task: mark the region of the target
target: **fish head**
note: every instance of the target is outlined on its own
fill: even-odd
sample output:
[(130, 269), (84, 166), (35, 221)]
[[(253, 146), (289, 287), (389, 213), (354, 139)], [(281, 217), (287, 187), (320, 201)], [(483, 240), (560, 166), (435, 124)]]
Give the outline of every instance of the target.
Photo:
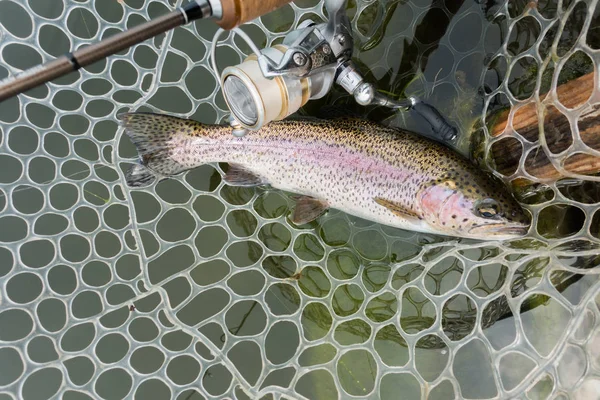
[(449, 235), (488, 240), (502, 240), (511, 239), (523, 236), (528, 232), (530, 225), (530, 218), (502, 183), (494, 177), (490, 176), (482, 177), (464, 177), (460, 179), (447, 178), (434, 181), (420, 191), (418, 198), (423, 219), (437, 230)]

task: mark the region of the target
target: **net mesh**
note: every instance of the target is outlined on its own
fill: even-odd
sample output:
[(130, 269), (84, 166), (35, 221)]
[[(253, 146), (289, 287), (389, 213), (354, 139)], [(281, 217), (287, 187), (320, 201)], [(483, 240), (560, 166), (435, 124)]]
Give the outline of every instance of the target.
[[(0, 397), (33, 399), (210, 398), (424, 398), (593, 398), (600, 392), (598, 267), (599, 226), (597, 177), (566, 169), (569, 156), (599, 153), (581, 138), (578, 121), (598, 107), (598, 84), (594, 84), (588, 99), (574, 109), (563, 106), (557, 93), (558, 83), (591, 71), (597, 80), (600, 42), (593, 29), (599, 14), (596, 1), (479, 2), (463, 1), (359, 1), (348, 4), (357, 43), (356, 59), (380, 89), (425, 97), (465, 130), (475, 123), (474, 137), (465, 137), (459, 146), (498, 170), (493, 147), (517, 140), (523, 150), (514, 173), (496, 172), (509, 182), (526, 178), (536, 188), (522, 196), (535, 224), (527, 239), (503, 243), (460, 240), (392, 229), (333, 210), (314, 223), (299, 227), (289, 223), (290, 196), (277, 190), (230, 187), (222, 180), (224, 165), (208, 165), (140, 191), (126, 187), (123, 171), (136, 160), (135, 150), (116, 124), (115, 113), (135, 109), (164, 112), (212, 123), (223, 120), (227, 109), (208, 66), (207, 49), (217, 27), (206, 20), (181, 28), (1, 104), (0, 111)], [(0, 0), (0, 79), (171, 10), (180, 1), (120, 0)], [(324, 20), (323, 2), (301, 0), (242, 28), (262, 47), (277, 43), (303, 19)], [(539, 109), (554, 107), (568, 122), (569, 145), (558, 152), (546, 138), (543, 123), (535, 139), (513, 130), (513, 117), (530, 103)], [(217, 50), (220, 67), (239, 62), (249, 51), (245, 44), (230, 35)], [(534, 161), (550, 163), (571, 180), (547, 181), (530, 173)], [(507, 125), (498, 136), (492, 133), (490, 114), (508, 108)], [(418, 121), (392, 114), (389, 123), (418, 130)], [(350, 101), (338, 91), (325, 101)], [(586, 181), (574, 186), (573, 177)], [(477, 150), (464, 143), (479, 143)]]

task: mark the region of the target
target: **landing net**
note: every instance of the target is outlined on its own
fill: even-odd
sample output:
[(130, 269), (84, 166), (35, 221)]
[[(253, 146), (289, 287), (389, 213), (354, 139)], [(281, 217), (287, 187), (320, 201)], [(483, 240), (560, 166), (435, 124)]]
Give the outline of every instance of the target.
[[(124, 172), (135, 160), (136, 151), (116, 123), (116, 113), (137, 109), (168, 113), (214, 124), (226, 117), (226, 106), (209, 67), (208, 50), (217, 25), (204, 21), (180, 28), (0, 105), (0, 399), (190, 399), (403, 398), (592, 398), (600, 392), (600, 305), (598, 277), (600, 223), (598, 177), (566, 169), (568, 157), (600, 155), (579, 133), (581, 117), (597, 109), (600, 99), (598, 84), (600, 7), (596, 1), (513, 1), (504, 3), (461, 1), (358, 1), (348, 4), (357, 44), (356, 57), (377, 87), (396, 94), (415, 94), (427, 99), (465, 130), (475, 124), (471, 135), (458, 146), (498, 170), (492, 155), (496, 146), (520, 146), (522, 155), (512, 171), (497, 172), (509, 182), (524, 178), (533, 183), (522, 197), (535, 225), (527, 239), (503, 243), (460, 240), (392, 229), (332, 211), (311, 225), (296, 227), (289, 222), (290, 195), (276, 190), (232, 187), (223, 182), (223, 165), (208, 165), (142, 190), (131, 190), (125, 185)], [(0, 0), (0, 79), (174, 9), (181, 1), (121, 0)], [(274, 45), (303, 19), (324, 20), (323, 2), (300, 0), (243, 28), (260, 47)], [(566, 119), (566, 147), (557, 149), (543, 131), (529, 138), (513, 128), (514, 115), (528, 103), (539, 109), (555, 108)], [(590, 71), (595, 78), (588, 100), (571, 110), (557, 96), (557, 85)], [(219, 69), (241, 61), (250, 51), (242, 41), (230, 35), (217, 50)], [(571, 180), (546, 182), (532, 174), (531, 165), (551, 164)], [(506, 127), (495, 136), (490, 115), (497, 110), (510, 110)], [(416, 129), (418, 122), (399, 115), (388, 118), (389, 123)], [(336, 92), (327, 101), (349, 101)]]

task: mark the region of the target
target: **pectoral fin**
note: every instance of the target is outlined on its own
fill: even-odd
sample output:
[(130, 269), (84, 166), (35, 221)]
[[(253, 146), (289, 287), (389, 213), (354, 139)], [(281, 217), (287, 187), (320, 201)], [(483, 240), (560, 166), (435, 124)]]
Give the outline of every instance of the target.
[(327, 202), (312, 197), (306, 196), (301, 196), (296, 199), (296, 207), (293, 214), (291, 219), (295, 224), (300, 225), (308, 223), (313, 221), (325, 212), (329, 207)]
[(236, 164), (230, 164), (227, 172), (224, 179), (228, 184), (235, 186), (246, 186), (244, 187), (257, 186), (262, 185), (267, 183), (261, 177), (257, 175), (240, 165)]
[(386, 208), (395, 214), (401, 217), (407, 219), (420, 220), (423, 218), (411, 210), (407, 210), (406, 208), (399, 204), (395, 202), (385, 199), (378, 197), (374, 198), (376, 203)]

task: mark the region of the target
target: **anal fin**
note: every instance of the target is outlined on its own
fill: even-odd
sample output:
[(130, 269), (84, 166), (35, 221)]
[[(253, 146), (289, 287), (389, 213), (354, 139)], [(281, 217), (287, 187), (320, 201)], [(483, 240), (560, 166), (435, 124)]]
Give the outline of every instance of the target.
[(329, 207), (327, 202), (308, 196), (300, 196), (296, 198), (296, 206), (291, 219), (294, 224), (299, 225), (305, 224), (313, 221), (323, 214)]
[(374, 198), (376, 203), (386, 208), (395, 214), (401, 217), (406, 219), (421, 220), (422, 218), (421, 216), (415, 213), (411, 210), (407, 210), (406, 208), (399, 204), (395, 202), (385, 199), (378, 197)]
[(230, 164), (227, 172), (224, 179), (228, 184), (235, 186), (244, 186), (246, 187), (263, 185), (267, 183), (259, 176), (240, 165), (236, 164)]

